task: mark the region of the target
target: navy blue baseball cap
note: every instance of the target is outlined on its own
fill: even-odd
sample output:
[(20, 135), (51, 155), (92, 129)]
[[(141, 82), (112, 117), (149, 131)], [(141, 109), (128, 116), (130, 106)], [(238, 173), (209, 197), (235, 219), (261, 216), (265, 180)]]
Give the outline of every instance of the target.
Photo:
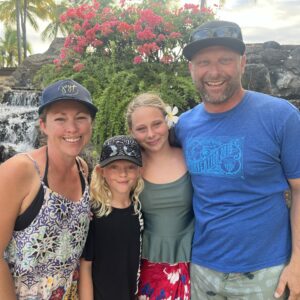
[(38, 111), (39, 114), (41, 114), (45, 107), (46, 107), (61, 100), (72, 100), (77, 101), (85, 105), (89, 110), (91, 114), (92, 118), (94, 118), (98, 110), (96, 106), (92, 102), (91, 94), (87, 89), (77, 82), (71, 79), (67, 79), (63, 80), (60, 80), (46, 87), (43, 92), (41, 97), (40, 104)]
[(191, 33), (190, 40), (189, 44), (186, 45), (183, 50), (183, 55), (190, 61), (194, 55), (198, 53), (202, 49), (213, 46), (223, 46), (228, 48), (242, 55), (245, 53), (245, 43), (244, 45), (241, 29), (236, 23), (225, 21), (217, 20), (219, 21), (211, 21), (203, 24), (198, 27)]

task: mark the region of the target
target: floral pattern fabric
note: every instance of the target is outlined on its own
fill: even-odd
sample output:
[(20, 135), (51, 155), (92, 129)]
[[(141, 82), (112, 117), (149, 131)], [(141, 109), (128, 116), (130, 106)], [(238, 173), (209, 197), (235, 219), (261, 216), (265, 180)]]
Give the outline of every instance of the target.
[(79, 276), (79, 261), (85, 242), (88, 231), (90, 206), (89, 201), (89, 191), (87, 181), (82, 198), (77, 202), (73, 202), (56, 193), (51, 190), (42, 182), (44, 193), (44, 202), (38, 214), (28, 227), (23, 230), (13, 232), (12, 238), (5, 252), (5, 258), (7, 261), (15, 283), (17, 299), (22, 300), (35, 300), (48, 299), (53, 300), (70, 299), (75, 300), (78, 298), (77, 293), (77, 283)]
[(189, 263), (185, 262), (172, 264), (164, 263), (153, 263), (145, 259), (142, 259), (141, 267), (141, 271), (138, 295), (138, 300), (190, 300), (190, 286)]

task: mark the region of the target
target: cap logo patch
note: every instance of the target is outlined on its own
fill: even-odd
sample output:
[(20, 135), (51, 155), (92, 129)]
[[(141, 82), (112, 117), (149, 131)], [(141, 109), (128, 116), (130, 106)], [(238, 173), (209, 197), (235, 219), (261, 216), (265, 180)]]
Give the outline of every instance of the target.
[(108, 146), (110, 147), (111, 153), (110, 152), (109, 156), (113, 156), (117, 155), (118, 151), (117, 152), (118, 148), (116, 146), (112, 145)]
[(77, 85), (76, 85), (72, 83), (66, 83), (62, 85), (59, 87), (59, 91), (63, 94), (61, 95), (68, 96), (72, 96), (77, 95), (79, 91), (78, 92), (78, 88)]

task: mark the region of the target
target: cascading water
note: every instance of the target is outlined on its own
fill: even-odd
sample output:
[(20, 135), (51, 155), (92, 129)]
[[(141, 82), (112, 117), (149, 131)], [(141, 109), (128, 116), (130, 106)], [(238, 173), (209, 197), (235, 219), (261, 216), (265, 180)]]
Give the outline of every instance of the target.
[(38, 132), (35, 126), (38, 118), (37, 107), (39, 102), (40, 92), (31, 90), (13, 90), (6, 93), (3, 100), (0, 104), (0, 162), (6, 159), (14, 153), (27, 151), (33, 148), (36, 139), (38, 135)]

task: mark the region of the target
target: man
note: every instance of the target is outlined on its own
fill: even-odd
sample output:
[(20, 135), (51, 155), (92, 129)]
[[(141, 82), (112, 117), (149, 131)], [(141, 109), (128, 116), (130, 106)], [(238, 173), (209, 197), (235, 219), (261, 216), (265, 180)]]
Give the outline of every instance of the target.
[[(234, 23), (222, 21), (210, 21), (193, 31), (190, 42), (182, 52), (189, 61), (189, 67), (192, 79), (201, 96), (202, 103), (181, 115), (175, 129), (177, 138), (182, 145), (194, 188), (194, 197), (193, 202), (196, 220), (191, 262), (192, 300), (213, 300), (230, 299), (265, 300), (277, 298), (293, 300), (300, 300), (300, 115), (298, 110), (287, 101), (257, 92), (243, 90), (241, 79), (246, 63), (245, 48), (240, 27)], [(292, 191), (292, 205), (289, 211), (284, 198), (284, 192), (288, 187)]]

